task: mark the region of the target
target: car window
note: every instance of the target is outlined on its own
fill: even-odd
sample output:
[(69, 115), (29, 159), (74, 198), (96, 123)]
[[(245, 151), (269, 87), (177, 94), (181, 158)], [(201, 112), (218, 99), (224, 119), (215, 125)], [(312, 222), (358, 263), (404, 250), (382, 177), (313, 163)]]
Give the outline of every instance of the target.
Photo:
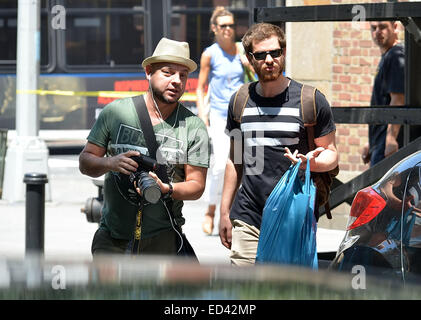
[[(407, 239), (404, 239), (404, 245), (405, 244), (411, 247), (416, 247), (421, 248), (421, 163), (419, 163), (411, 172), (409, 177), (406, 192), (409, 203), (413, 207), (409, 210), (411, 211), (404, 219), (404, 224), (405, 228), (404, 233), (406, 235)], [(407, 244), (405, 242), (407, 240)]]

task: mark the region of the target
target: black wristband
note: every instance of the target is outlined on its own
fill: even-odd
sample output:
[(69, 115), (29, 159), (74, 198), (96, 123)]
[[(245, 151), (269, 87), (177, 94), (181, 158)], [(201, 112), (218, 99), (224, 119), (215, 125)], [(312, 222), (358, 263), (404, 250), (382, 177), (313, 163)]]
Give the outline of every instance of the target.
[(169, 191), (164, 195), (165, 200), (167, 198), (170, 198), (172, 196), (173, 192), (173, 187), (171, 183), (168, 183), (169, 187)]

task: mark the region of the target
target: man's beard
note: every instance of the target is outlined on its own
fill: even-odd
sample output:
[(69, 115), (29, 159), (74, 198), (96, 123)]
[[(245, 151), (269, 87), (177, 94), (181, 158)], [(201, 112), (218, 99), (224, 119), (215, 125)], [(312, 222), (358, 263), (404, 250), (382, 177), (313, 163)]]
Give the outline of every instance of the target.
[(280, 68), (276, 68), (272, 71), (270, 72), (257, 68), (257, 66), (254, 67), (258, 76), (260, 82), (269, 82), (277, 80), (281, 75), (283, 71), (284, 67), (283, 63), (281, 66), (280, 64)]
[(256, 71), (257, 75), (258, 75), (259, 81), (264, 82), (268, 82), (277, 80), (280, 76), (281, 75), (281, 71), (279, 69), (269, 73), (263, 70), (264, 71), (260, 70)]
[(150, 89), (153, 95), (154, 99), (158, 100), (163, 103), (167, 104), (171, 104), (176, 102), (180, 99), (169, 99), (164, 96), (163, 93), (156, 88), (152, 85), (150, 83)]

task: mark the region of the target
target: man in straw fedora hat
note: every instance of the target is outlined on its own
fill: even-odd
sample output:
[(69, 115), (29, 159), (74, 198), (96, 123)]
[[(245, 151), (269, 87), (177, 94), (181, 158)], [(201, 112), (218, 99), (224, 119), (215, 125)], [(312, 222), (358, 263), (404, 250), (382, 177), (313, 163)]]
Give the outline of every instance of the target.
[[(209, 143), (206, 127), (200, 119), (182, 105), (179, 101), (185, 90), (188, 75), (198, 67), (190, 58), (189, 43), (162, 38), (156, 47), (153, 55), (145, 59), (142, 63), (149, 85), (148, 91), (143, 96), (114, 100), (102, 110), (87, 139), (88, 141), (79, 158), (81, 172), (92, 177), (97, 177), (105, 174), (104, 187), (104, 202), (100, 224), (92, 242), (92, 254), (115, 253), (125, 253), (132, 244), (134, 240), (138, 240), (136, 252), (146, 254), (175, 254), (179, 249), (177, 238), (181, 235), (174, 227), (174, 222), (168, 217), (171, 209), (177, 225), (182, 226), (185, 221), (182, 214), (183, 200), (195, 200), (201, 196), (205, 188), (205, 182), (209, 160)], [(139, 163), (132, 158), (134, 156), (156, 158), (160, 164), (164, 164), (169, 182), (165, 183), (153, 172), (149, 172), (149, 179), (159, 187), (161, 196), (156, 203), (147, 203), (143, 197), (138, 185), (134, 186), (137, 180), (129, 179), (139, 169)], [(149, 115), (160, 153), (150, 154), (137, 110), (140, 104), (144, 104)]]

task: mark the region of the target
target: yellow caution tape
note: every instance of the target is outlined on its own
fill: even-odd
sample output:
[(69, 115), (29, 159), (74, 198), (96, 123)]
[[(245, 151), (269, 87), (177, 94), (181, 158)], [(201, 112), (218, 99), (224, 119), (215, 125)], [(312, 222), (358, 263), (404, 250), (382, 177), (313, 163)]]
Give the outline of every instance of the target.
[[(37, 89), (39, 90), (16, 90), (16, 94), (35, 94), (44, 96), (47, 95), (72, 96), (98, 97), (113, 98), (122, 98), (131, 97), (139, 95), (142, 95), (146, 93), (145, 91), (76, 91), (54, 90), (43, 90)], [(187, 92), (179, 99), (185, 101), (189, 101), (196, 102), (196, 93), (192, 93)]]

